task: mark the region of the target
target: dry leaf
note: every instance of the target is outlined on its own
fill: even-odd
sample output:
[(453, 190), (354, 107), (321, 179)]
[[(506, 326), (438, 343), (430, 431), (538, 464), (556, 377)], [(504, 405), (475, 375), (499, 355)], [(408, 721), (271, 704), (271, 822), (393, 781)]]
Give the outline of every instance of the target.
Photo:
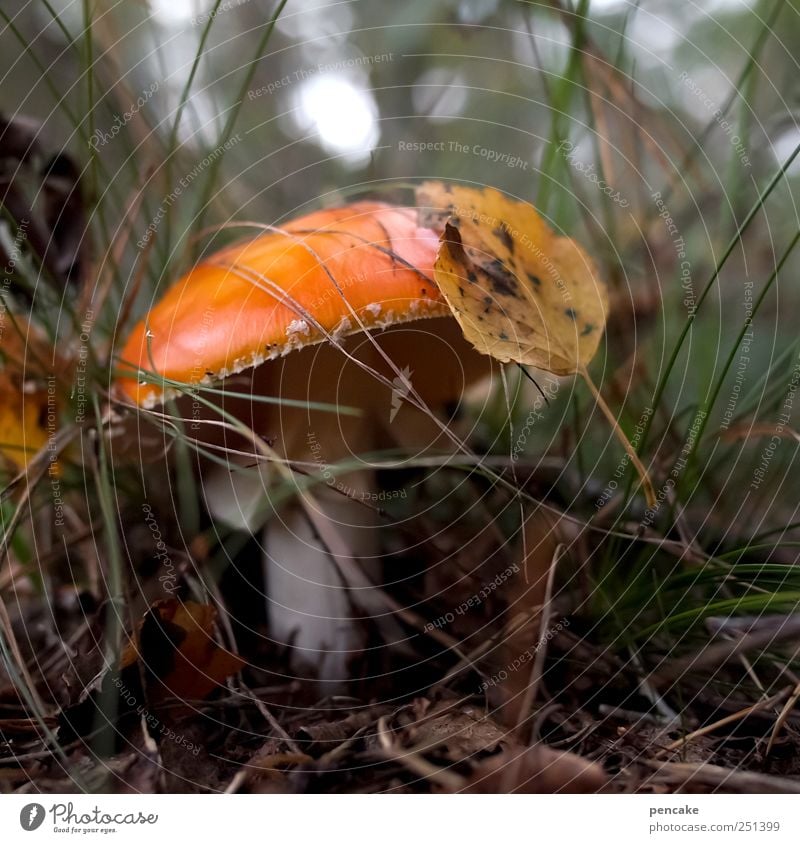
[(180, 699), (202, 699), (220, 686), (226, 677), (238, 671), (244, 663), (239, 657), (219, 647), (213, 635), (217, 611), (213, 606), (190, 601), (182, 602), (173, 598), (156, 602), (147, 612), (140, 626), (136, 641), (129, 644), (123, 653), (120, 666), (123, 670), (140, 659), (146, 671), (148, 697), (152, 704), (172, 695)]
[(41, 333), (25, 321), (6, 310), (0, 312), (0, 461), (18, 470), (23, 469), (48, 441), (48, 423), (55, 431), (58, 396), (53, 388), (48, 407), (48, 390), (44, 380), (57, 373), (57, 364), (49, 371), (47, 361), (53, 358), (53, 353)]
[(416, 193), (422, 221), (434, 227), (445, 223), (434, 268), (435, 281), (468, 341), (480, 352), (502, 361), (535, 366), (558, 375), (581, 374), (641, 478), (648, 506), (655, 506), (655, 494), (647, 471), (587, 372), (587, 365), (596, 353), (605, 326), (609, 294), (590, 257), (573, 239), (556, 235), (531, 205), (510, 199), (493, 188), (478, 189), (426, 181)]
[(606, 289), (591, 259), (573, 239), (557, 236), (531, 205), (513, 200), (492, 188), (478, 189), (427, 181), (416, 193), (423, 217), (433, 227), (446, 223), (435, 267), (435, 281), (467, 338), (481, 352), (504, 362), (514, 361), (564, 375), (580, 372), (596, 353), (604, 328), (608, 306)]
[(410, 728), (414, 750), (420, 752), (436, 749), (443, 753), (445, 757), (452, 761), (457, 761), (469, 758), (481, 753), (493, 752), (501, 745), (504, 749), (508, 744), (507, 733), (491, 718), (470, 708), (462, 709), (453, 709), (451, 704), (438, 704), (446, 710), (439, 716), (427, 716), (420, 725), (414, 725)]
[(356, 711), (343, 719), (332, 721), (325, 720), (321, 722), (300, 727), (297, 733), (299, 739), (303, 741), (306, 748), (315, 747), (320, 747), (327, 750), (342, 743), (350, 738), (363, 728), (374, 724), (380, 716), (386, 714), (392, 709), (388, 706), (377, 705), (363, 710)]
[(4, 461), (18, 470), (24, 468), (27, 464), (48, 441), (48, 434), (45, 425), (47, 409), (46, 393), (38, 392), (25, 395), (14, 382), (4, 374), (0, 373), (0, 455)]
[[(101, 673), (83, 687), (75, 703), (62, 708), (58, 718), (60, 742), (66, 743), (97, 730), (99, 721), (107, 739), (119, 746), (124, 733), (133, 726), (132, 718), (147, 717), (149, 724), (155, 728), (171, 723), (186, 713), (186, 707), (172, 705), (153, 714), (159, 703), (173, 699), (203, 699), (220, 686), (226, 677), (239, 670), (244, 663), (237, 656), (219, 647), (213, 637), (216, 609), (210, 605), (187, 601), (182, 603), (173, 598), (155, 603), (144, 616), (132, 642), (123, 651), (118, 668)], [(111, 722), (106, 714), (109, 709), (117, 711), (117, 719)], [(177, 742), (182, 751), (186, 749), (186, 742)], [(109, 707), (108, 700), (115, 697), (116, 704)]]

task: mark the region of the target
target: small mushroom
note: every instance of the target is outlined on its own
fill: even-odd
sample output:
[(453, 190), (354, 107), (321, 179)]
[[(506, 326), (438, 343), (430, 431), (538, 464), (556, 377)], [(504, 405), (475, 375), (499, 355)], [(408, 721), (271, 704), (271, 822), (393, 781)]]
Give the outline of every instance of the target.
[[(479, 354), (465, 341), (433, 279), (441, 229), (421, 223), (419, 210), (374, 202), (360, 202), (312, 213), (227, 248), (203, 260), (172, 286), (129, 336), (120, 355), (119, 393), (135, 405), (150, 409), (164, 400), (177, 382), (197, 386), (248, 371), (249, 384), (236, 392), (297, 401), (301, 406), (224, 398), (224, 406), (265, 439), (297, 472), (321, 475), (324, 483), (311, 489), (315, 519), (309, 521), (308, 503), (290, 502), (267, 521), (263, 543), (271, 635), (294, 647), (296, 666), (311, 665), (319, 677), (335, 681), (346, 678), (349, 658), (361, 650), (360, 627), (349, 620), (354, 602), (358, 611), (386, 617), (387, 611), (359, 570), (374, 578), (380, 567), (378, 532), (382, 524), (373, 501), (380, 501), (374, 468), (362, 455), (393, 442), (418, 452), (430, 448), (453, 451), (445, 410), (461, 399), (465, 389), (492, 370), (493, 360)], [(267, 485), (276, 471), (272, 465), (255, 472), (204, 470), (203, 482), (209, 509), (216, 517), (244, 530), (258, 526), (271, 504)], [(324, 525), (328, 525), (340, 546), (335, 565)], [(342, 407), (340, 414), (301, 405), (305, 401)], [(334, 473), (334, 464), (352, 459), (352, 470)], [(359, 563), (343, 573), (342, 562)]]

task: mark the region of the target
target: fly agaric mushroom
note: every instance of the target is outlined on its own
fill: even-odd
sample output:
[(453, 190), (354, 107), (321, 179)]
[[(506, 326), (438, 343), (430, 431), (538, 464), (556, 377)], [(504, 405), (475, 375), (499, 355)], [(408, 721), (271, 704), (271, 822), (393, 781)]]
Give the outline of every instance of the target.
[[(344, 207), (315, 212), (249, 241), (223, 250), (201, 263), (174, 285), (129, 337), (122, 354), (123, 364), (131, 363), (139, 370), (154, 370), (167, 379), (195, 384), (222, 378), (327, 339), (338, 340), (350, 334), (427, 317), (451, 315), (433, 280), (433, 266), (439, 246), (439, 232), (417, 226), (416, 211), (375, 202), (360, 202)], [(163, 399), (162, 391), (149, 382), (121, 381), (122, 390), (136, 403), (148, 408)]]
[[(417, 191), (418, 209), (367, 201), (313, 213), (207, 258), (174, 286), (131, 334), (121, 356), (135, 378), (120, 383), (121, 391), (136, 404), (149, 408), (163, 399), (179, 381), (194, 386), (253, 368), (250, 394), (295, 399), (293, 405), (246, 406), (251, 428), (276, 440), (276, 451), (292, 464), (304, 462), (319, 470), (348, 457), (356, 457), (343, 497), (326, 488), (313, 505), (319, 507), (313, 531), (295, 509), (272, 520), (265, 533), (265, 555), (273, 634), (304, 649), (334, 653), (319, 670), (324, 677), (343, 678), (348, 650), (359, 650), (351, 625), (341, 625), (349, 610), (321, 535), (329, 523), (348, 538), (333, 553), (340, 565), (349, 554), (368, 559), (376, 557), (375, 522), (342, 506), (344, 500), (372, 495), (376, 478), (368, 462), (358, 456), (376, 446), (391, 427), (392, 438), (416, 449), (448, 445), (448, 429), (437, 417), (448, 404), (462, 397), (465, 387), (491, 370), (492, 358), (535, 365), (558, 374), (586, 373), (605, 325), (606, 293), (587, 255), (571, 239), (557, 236), (531, 206), (511, 200), (491, 188), (483, 191), (428, 182)], [(209, 508), (218, 516), (247, 526), (239, 498), (266, 501), (262, 475), (252, 474), (248, 484), (230, 474), (223, 487), (234, 496), (236, 507), (226, 505), (218, 483)], [(328, 414), (302, 401), (357, 407), (362, 415)], [(369, 588), (359, 581), (359, 604), (374, 611)], [(143, 372), (155, 373), (157, 379), (138, 377)]]
[[(222, 250), (197, 265), (172, 287), (131, 333), (120, 356), (122, 369), (132, 376), (118, 380), (119, 391), (134, 404), (150, 409), (175, 392), (170, 381), (197, 386), (249, 370), (251, 395), (280, 397), (286, 404), (250, 403), (224, 398), (226, 408), (271, 442), (279, 456), (329, 478), (324, 486), (312, 489), (318, 520), (313, 529), (298, 503), (287, 505), (266, 526), (263, 540), (271, 635), (294, 646), (297, 666), (310, 662), (324, 679), (344, 679), (348, 654), (361, 648), (357, 625), (349, 621), (353, 601), (329, 555), (331, 542), (319, 539), (319, 518), (331, 525), (343, 555), (366, 560), (363, 567), (374, 568), (379, 548), (375, 507), (353, 505), (378, 499), (375, 472), (365, 460), (345, 476), (333, 477), (330, 466), (391, 442), (415, 449), (452, 447), (437, 416), (461, 398), (466, 387), (491, 371), (492, 360), (477, 353), (465, 339), (432, 278), (442, 230), (418, 224), (418, 210), (373, 202), (357, 202), (347, 206), (316, 212)], [(253, 510), (268, 503), (264, 472), (215, 471), (203, 478), (209, 508), (217, 518), (247, 529), (256, 526)], [(386, 613), (369, 598), (369, 584), (362, 580), (354, 593), (360, 610)], [(290, 404), (287, 400), (356, 408), (359, 414), (333, 413)], [(164, 383), (140, 376), (143, 371), (163, 377)]]

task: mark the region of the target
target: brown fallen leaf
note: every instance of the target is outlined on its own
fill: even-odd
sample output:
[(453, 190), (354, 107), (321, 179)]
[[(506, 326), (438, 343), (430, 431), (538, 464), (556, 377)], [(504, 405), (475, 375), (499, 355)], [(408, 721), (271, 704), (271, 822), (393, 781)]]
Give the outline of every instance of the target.
[(220, 686), (225, 678), (241, 669), (244, 663), (239, 657), (220, 647), (214, 639), (214, 628), (217, 612), (214, 606), (172, 598), (156, 602), (144, 616), (134, 640), (130, 642), (123, 652), (120, 663), (122, 671), (139, 660), (145, 672), (148, 698), (152, 705), (171, 696), (180, 699), (203, 699)]
[[(480, 753), (494, 752), (500, 747), (508, 746), (507, 733), (491, 718), (469, 707), (456, 709), (449, 703), (439, 703), (424, 719), (420, 724), (409, 727), (408, 731), (415, 752), (425, 752), (435, 749), (449, 760), (458, 761), (472, 757)], [(434, 713), (436, 708), (446, 709), (437, 717)]]
[(311, 748), (327, 750), (345, 741), (350, 738), (362, 729), (375, 723), (379, 717), (389, 712), (391, 707), (383, 705), (376, 706), (354, 712), (343, 719), (332, 721), (325, 721), (300, 727), (297, 732), (298, 739), (307, 750)]
[[(216, 609), (210, 605), (170, 598), (153, 604), (145, 614), (132, 639), (124, 649), (117, 669), (104, 671), (73, 692), (74, 702), (63, 707), (58, 716), (59, 738), (62, 744), (89, 734), (101, 727), (106, 734), (106, 740), (118, 743), (122, 735), (142, 719), (157, 733), (185, 715), (190, 707), (179, 705), (158, 708), (165, 701), (202, 699), (221, 686), (225, 678), (242, 668), (243, 660), (218, 645), (213, 637)], [(194, 748), (194, 741), (189, 747), (186, 740), (173, 741), (183, 753)], [(116, 719), (109, 720), (108, 711), (116, 711)]]

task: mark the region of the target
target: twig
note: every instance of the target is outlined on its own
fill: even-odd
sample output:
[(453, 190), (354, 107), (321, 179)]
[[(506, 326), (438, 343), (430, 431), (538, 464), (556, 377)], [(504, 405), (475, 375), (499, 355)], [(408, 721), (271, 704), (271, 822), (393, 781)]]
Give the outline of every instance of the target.
[(299, 746), (289, 735), (273, 715), (265, 704), (248, 689), (246, 685), (242, 684), (242, 689), (246, 692), (241, 695), (255, 704), (258, 711), (271, 727), (293, 752), (299, 754), (303, 754), (302, 750)]
[(378, 739), (384, 756), (390, 760), (394, 760), (421, 777), (432, 781), (451, 792), (457, 792), (465, 787), (466, 782), (461, 776), (433, 764), (413, 750), (403, 750), (395, 745), (387, 728), (386, 717), (379, 718), (377, 729)]
[(776, 794), (785, 793), (800, 794), (800, 781), (752, 772), (728, 769), (716, 765), (701, 763), (697, 764), (669, 762), (658, 762), (644, 759), (643, 764), (654, 768), (670, 782), (681, 784), (698, 783), (716, 787), (724, 786), (742, 793), (772, 793)]
[(272, 772), (279, 766), (299, 765), (313, 763), (314, 759), (303, 753), (276, 753), (268, 755), (262, 755), (259, 750), (251, 758), (234, 776), (223, 792), (227, 794), (238, 792), (247, 781), (255, 775)]

